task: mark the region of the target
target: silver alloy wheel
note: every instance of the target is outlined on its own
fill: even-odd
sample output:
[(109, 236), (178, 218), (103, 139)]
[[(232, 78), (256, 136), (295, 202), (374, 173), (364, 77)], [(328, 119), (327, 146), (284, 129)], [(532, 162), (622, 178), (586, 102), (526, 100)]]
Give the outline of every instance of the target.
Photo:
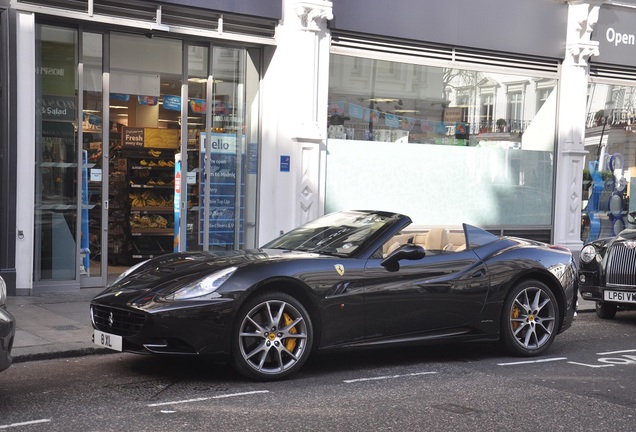
[(539, 287), (531, 286), (520, 291), (517, 295), (512, 303), (510, 314), (510, 325), (512, 333), (517, 343), (524, 348), (528, 350), (535, 350), (540, 348), (551, 340), (556, 327), (556, 314), (554, 301), (547, 291)]
[(245, 315), (239, 329), (239, 344), (240, 352), (245, 363), (259, 374), (274, 375), (280, 374), (291, 368), (303, 357), (303, 353), (308, 349), (307, 340), (308, 336), (306, 320), (296, 307), (287, 302), (279, 300), (266, 300), (256, 305)]

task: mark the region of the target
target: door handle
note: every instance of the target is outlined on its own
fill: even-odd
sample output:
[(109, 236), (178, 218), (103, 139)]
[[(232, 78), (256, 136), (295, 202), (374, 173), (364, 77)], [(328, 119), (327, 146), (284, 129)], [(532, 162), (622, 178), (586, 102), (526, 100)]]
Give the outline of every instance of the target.
[(470, 276), (473, 278), (480, 278), (486, 276), (486, 272), (485, 269), (479, 269)]

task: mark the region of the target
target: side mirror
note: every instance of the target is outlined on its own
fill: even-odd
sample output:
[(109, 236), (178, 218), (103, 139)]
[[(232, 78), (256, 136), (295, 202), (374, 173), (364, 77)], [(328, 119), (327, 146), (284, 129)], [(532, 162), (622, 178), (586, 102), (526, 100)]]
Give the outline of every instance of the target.
[(636, 210), (634, 211), (632, 211), (628, 212), (627, 217), (627, 222), (632, 225), (636, 225)]
[(386, 258), (382, 260), (380, 264), (388, 270), (393, 272), (399, 270), (399, 261), (404, 259), (409, 260), (418, 260), (423, 258), (427, 255), (425, 250), (421, 245), (407, 244), (400, 247), (391, 253)]

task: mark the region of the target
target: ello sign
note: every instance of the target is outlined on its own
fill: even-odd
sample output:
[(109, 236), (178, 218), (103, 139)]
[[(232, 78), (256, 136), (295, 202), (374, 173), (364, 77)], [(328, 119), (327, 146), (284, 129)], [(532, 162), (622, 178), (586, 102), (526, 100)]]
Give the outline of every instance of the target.
[(236, 135), (231, 134), (211, 133), (211, 139), (208, 144), (208, 151), (213, 153), (232, 154), (236, 154)]

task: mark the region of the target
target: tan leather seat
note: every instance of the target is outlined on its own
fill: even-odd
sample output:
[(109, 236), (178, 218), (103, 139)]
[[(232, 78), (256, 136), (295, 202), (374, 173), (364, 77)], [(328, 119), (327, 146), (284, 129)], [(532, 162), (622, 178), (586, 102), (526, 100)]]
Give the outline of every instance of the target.
[(425, 245), (427, 234), (428, 233), (424, 233), (422, 234), (416, 234), (413, 239), (413, 243), (417, 245), (419, 245), (423, 247), (427, 247)]
[(393, 238), (383, 245), (383, 257), (387, 256), (401, 245), (406, 244), (411, 242), (413, 235), (411, 234), (399, 234), (393, 237)]
[(426, 233), (426, 238), (424, 244), (425, 249), (430, 250), (444, 250), (449, 243), (448, 236), (448, 231), (443, 228), (433, 228)]
[(446, 248), (447, 251), (461, 251), (466, 249), (465, 236), (464, 232), (460, 232), (454, 231), (456, 232), (448, 232), (448, 239), (449, 243)]

